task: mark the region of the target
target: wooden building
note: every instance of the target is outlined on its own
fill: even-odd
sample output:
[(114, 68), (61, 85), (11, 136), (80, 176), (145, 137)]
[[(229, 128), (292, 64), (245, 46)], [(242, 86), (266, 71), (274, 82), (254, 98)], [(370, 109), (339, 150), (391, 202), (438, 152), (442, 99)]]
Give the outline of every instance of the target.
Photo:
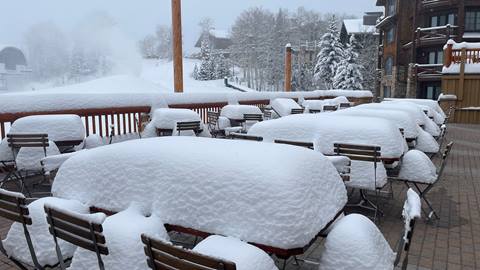
[(442, 85), (443, 47), (450, 38), (458, 42), (467, 41), (471, 42), (480, 41), (480, 0), (377, 0), (377, 6), (385, 6), (385, 17), (376, 25), (382, 36), (382, 44), (380, 48), (381, 73), (380, 94), (384, 97), (411, 97), (436, 99), (442, 91)]

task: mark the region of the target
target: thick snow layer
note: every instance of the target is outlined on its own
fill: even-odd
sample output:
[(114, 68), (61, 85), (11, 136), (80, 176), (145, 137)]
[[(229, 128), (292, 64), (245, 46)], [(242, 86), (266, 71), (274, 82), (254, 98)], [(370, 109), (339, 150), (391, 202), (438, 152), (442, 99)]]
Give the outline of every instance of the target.
[(296, 141), (313, 142), (316, 150), (328, 155), (334, 155), (334, 143), (342, 143), (372, 145), (377, 145), (381, 147), (381, 153), (383, 158), (398, 158), (402, 156), (405, 150), (405, 140), (399, 131), (397, 126), (390, 121), (379, 118), (344, 116), (333, 114), (303, 114), (299, 115), (292, 115), (278, 119), (261, 122), (253, 125), (247, 134), (251, 135), (263, 137), (265, 142), (271, 142), (277, 139)]
[(45, 172), (50, 172), (56, 170), (67, 160), (73, 156), (81, 152), (87, 150), (79, 150), (81, 151), (68, 153), (54, 155), (48, 156), (44, 158), (41, 159), (41, 164), (43, 164), (43, 168)]
[[(461, 73), (461, 65), (459, 64), (453, 63), (448, 67), (444, 66), (442, 70), (442, 73), (445, 74), (457, 74)], [(466, 65), (465, 63), (465, 68), (464, 73), (469, 74), (479, 74), (480, 72), (480, 65), (477, 63), (467, 63)]]
[(130, 141), (89, 150), (72, 157), (63, 164), (56, 177), (52, 188), (54, 196), (77, 199), (87, 204), (115, 211), (125, 210), (131, 202), (140, 202), (146, 211), (158, 213), (166, 223), (173, 224), (237, 238), (248, 241), (284, 248), (300, 247), (309, 243), (315, 236), (344, 206), (347, 200), (345, 187), (335, 168), (323, 155), (310, 150), (292, 146), (252, 142), (185, 137), (165, 137)]
[(437, 153), (439, 150), (439, 145), (437, 141), (435, 140), (433, 136), (419, 127), (418, 126), (419, 135), (417, 138), (415, 149), (419, 150), (425, 153)]
[(8, 143), (7, 138), (4, 138), (4, 139), (0, 141), (0, 161), (10, 161), (14, 160), (14, 158), (12, 150), (8, 145)]
[(239, 120), (244, 119), (244, 114), (259, 114), (263, 115), (262, 111), (257, 106), (247, 105), (227, 105), (222, 108), (221, 112), (221, 116), (231, 119), (235, 119)]
[(103, 139), (100, 135), (96, 134), (91, 134), (93, 135), (89, 135), (85, 140), (85, 149), (92, 149), (97, 147), (104, 146), (105, 144)]
[[(154, 215), (146, 218), (139, 206), (132, 205), (127, 209), (107, 218), (103, 224), (103, 231), (109, 252), (109, 256), (101, 256), (106, 269), (124, 269), (135, 270), (148, 269), (147, 263), (141, 240), (141, 234), (144, 233), (152, 237), (168, 241), (169, 238), (162, 221), (158, 216)], [(78, 247), (75, 253), (71, 265), (69, 269), (89, 270), (98, 268), (97, 258), (95, 253)]]
[(18, 119), (11, 126), (9, 133), (13, 134), (18, 133), (43, 133), (48, 134), (50, 141), (64, 141), (83, 140), (85, 137), (85, 128), (81, 119), (78, 115), (36, 115), (34, 116), (29, 116)]
[[(36, 171), (41, 170), (42, 166), (40, 162), (45, 157), (45, 153), (43, 147), (21, 147), (16, 156), (16, 165), (19, 170)], [(46, 149), (46, 156), (51, 156), (61, 154), (59, 150), (55, 143), (49, 140), (49, 145)]]
[(421, 216), (421, 201), (420, 197), (414, 190), (410, 188), (407, 192), (407, 198), (404, 205), (403, 211), (403, 215), (405, 219), (410, 220), (414, 218), (420, 218)]
[(329, 105), (337, 106), (341, 104), (342, 103), (350, 103), (348, 99), (343, 96), (342, 96), (335, 98), (331, 99), (319, 100), (305, 100), (302, 102), (302, 106), (309, 110), (318, 110), (323, 111), (324, 106)]
[[(421, 105), (427, 106), (436, 111), (444, 117), (446, 117), (445, 113), (444, 112), (440, 106), (437, 101), (432, 100), (428, 99), (412, 99), (394, 98), (389, 98), (384, 100), (389, 101), (405, 101), (415, 103)], [(442, 95), (441, 93), (440, 96)]]
[(410, 150), (404, 155), (401, 168), (399, 174), (399, 178), (415, 182), (431, 184), (437, 180), (437, 171), (436, 167), (427, 155), (422, 152), (418, 150)]
[(358, 214), (350, 214), (339, 220), (329, 234), (325, 242), (325, 248), (321, 256), (320, 265), (319, 269), (326, 270), (347, 270), (351, 269), (362, 270), (383, 270), (394, 269), (395, 254), (380, 231), (372, 221), (366, 217)]
[(206, 238), (198, 244), (193, 250), (194, 251), (205, 255), (222, 259), (236, 263), (236, 270), (278, 270), (272, 258), (266, 253), (260, 249), (238, 239), (215, 235)]
[(296, 102), (292, 99), (282, 98), (278, 98), (271, 101), (271, 106), (274, 111), (281, 117), (283, 117), (291, 114), (292, 109), (301, 109), (301, 106)]
[(441, 101), (457, 101), (458, 99), (458, 97), (456, 95), (452, 94), (445, 94), (441, 93), (438, 98), (439, 103)]
[[(381, 188), (386, 185), (388, 180), (386, 171), (384, 166), (382, 162), (377, 162), (377, 167), (375, 171), (373, 162), (360, 161), (352, 160), (351, 165), (350, 181), (346, 182), (346, 185), (349, 187), (367, 190), (371, 190), (375, 191), (377, 188)], [(376, 174), (376, 179), (374, 178)]]
[(468, 49), (480, 49), (480, 43), (466, 42), (457, 43), (452, 39), (450, 39), (444, 47), (444, 51), (448, 46), (446, 45), (454, 45), (451, 47), (455, 50)]
[(337, 171), (341, 173), (346, 172), (346, 169), (351, 166), (351, 161), (348, 157), (344, 156), (326, 156), (328, 160), (330, 160), (337, 170)]
[(162, 129), (175, 129), (177, 122), (201, 121), (200, 116), (195, 112), (191, 110), (185, 109), (178, 109), (162, 108), (154, 111), (151, 123), (157, 128)]
[(399, 129), (401, 128), (404, 129), (405, 134), (405, 138), (417, 138), (418, 134), (417, 126), (415, 122), (411, 120), (410, 116), (407, 112), (399, 111), (388, 110), (367, 108), (363, 108), (360, 106), (359, 106), (335, 112), (335, 114), (340, 115), (358, 116), (365, 117), (374, 117), (381, 118), (394, 122)]
[[(57, 256), (55, 250), (55, 246), (52, 235), (49, 233), (47, 221), (45, 217), (44, 204), (54, 205), (62, 209), (74, 212), (87, 214), (90, 208), (76, 201), (50, 197), (39, 199), (31, 203), (28, 207), (32, 223), (28, 228), (38, 260), (41, 265), (54, 265), (58, 263)], [(19, 223), (13, 223), (3, 243), (8, 255), (28, 264), (33, 265), (26, 240), (24, 235), (23, 226)], [(69, 258), (73, 256), (76, 246), (59, 239), (59, 244), (64, 258)]]

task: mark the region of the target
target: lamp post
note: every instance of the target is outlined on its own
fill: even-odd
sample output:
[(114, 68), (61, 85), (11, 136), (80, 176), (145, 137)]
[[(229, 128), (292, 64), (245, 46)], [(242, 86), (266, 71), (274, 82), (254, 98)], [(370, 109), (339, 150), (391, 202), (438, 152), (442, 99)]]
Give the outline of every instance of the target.
[(182, 38), (182, 30), (181, 7), (181, 0), (172, 0), (172, 20), (173, 50), (173, 59), (174, 81), (174, 91), (177, 93), (182, 93), (184, 89), (183, 88), (183, 61)]

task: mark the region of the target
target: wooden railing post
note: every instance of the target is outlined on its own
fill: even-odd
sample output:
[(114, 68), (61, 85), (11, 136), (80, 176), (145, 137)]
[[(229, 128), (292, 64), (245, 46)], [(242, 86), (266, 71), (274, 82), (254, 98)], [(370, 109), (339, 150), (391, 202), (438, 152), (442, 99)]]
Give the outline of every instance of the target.
[(452, 57), (453, 51), (453, 44), (447, 44), (447, 48), (445, 49), (444, 56), (444, 66), (448, 68), (449, 67), (451, 66), (452, 62), (453, 55)]
[(292, 88), (292, 83), (291, 85), (292, 79), (292, 49), (291, 44), (287, 44), (286, 46), (285, 61), (285, 87), (284, 87), (286, 92), (291, 92)]
[(172, 43), (173, 49), (173, 58), (174, 80), (174, 91), (178, 93), (182, 93), (184, 89), (183, 88), (183, 61), (182, 38), (182, 29), (181, 6), (181, 0), (172, 0), (172, 25), (173, 45)]

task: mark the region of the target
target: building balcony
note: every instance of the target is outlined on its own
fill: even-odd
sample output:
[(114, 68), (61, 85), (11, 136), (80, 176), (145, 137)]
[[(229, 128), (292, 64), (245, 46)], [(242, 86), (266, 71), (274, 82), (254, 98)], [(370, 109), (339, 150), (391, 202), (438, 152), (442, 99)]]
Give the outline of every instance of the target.
[(441, 80), (443, 64), (415, 64), (413, 73), (417, 80), (418, 81), (439, 81)]
[(439, 8), (448, 7), (452, 7), (458, 4), (460, 2), (457, 0), (422, 0), (420, 4), (420, 9), (423, 10), (429, 10)]
[(446, 25), (444, 26), (433, 27), (423, 28), (417, 28), (415, 35), (416, 37), (414, 41), (408, 43), (403, 46), (405, 49), (410, 48), (414, 46), (417, 48), (421, 47), (442, 46), (450, 39), (454, 39), (458, 37), (458, 32), (459, 26)]

